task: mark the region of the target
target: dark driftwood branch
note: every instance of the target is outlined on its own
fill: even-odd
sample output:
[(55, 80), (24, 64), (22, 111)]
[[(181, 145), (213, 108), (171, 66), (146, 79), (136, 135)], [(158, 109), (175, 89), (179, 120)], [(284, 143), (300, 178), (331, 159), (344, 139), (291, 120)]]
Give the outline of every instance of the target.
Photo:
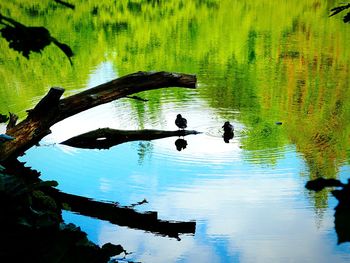
[(79, 135), (60, 143), (69, 146), (80, 148), (97, 149), (108, 149), (113, 146), (123, 143), (131, 141), (140, 140), (152, 140), (175, 136), (184, 136), (194, 134), (198, 134), (199, 132), (191, 130), (161, 131), (163, 130), (119, 130), (107, 128), (102, 128)]
[(28, 111), (29, 113), (26, 119), (16, 125), (13, 124), (9, 126), (6, 133), (16, 139), (0, 145), (0, 162), (4, 162), (12, 158), (16, 158), (22, 153), (38, 142), (45, 136), (50, 133), (50, 127), (54, 124), (66, 118), (96, 106), (136, 93), (148, 90), (170, 87), (196, 88), (196, 75), (161, 72), (152, 73), (146, 72), (138, 72), (111, 81), (82, 92), (60, 100), (64, 90), (59, 88), (52, 88), (48, 94), (44, 97), (34, 109)]
[(171, 87), (196, 88), (196, 77), (193, 75), (164, 72), (149, 73), (147, 72), (138, 72), (111, 81), (77, 94), (61, 100), (60, 103), (60, 112), (57, 117), (58, 121), (64, 119), (70, 116), (88, 109), (101, 104), (110, 102), (117, 99), (139, 92), (167, 87)]
[(16, 124), (18, 119), (18, 116), (10, 112), (9, 113), (9, 121), (7, 127), (6, 126), (7, 130), (8, 130), (14, 127), (15, 127)]
[(139, 229), (152, 232), (153, 233), (176, 238), (179, 238), (179, 234), (194, 234), (195, 232), (196, 222), (165, 221), (158, 219), (157, 212), (152, 212), (140, 213), (129, 207), (121, 207), (114, 203), (100, 202), (85, 197), (64, 193), (52, 188), (51, 189), (49, 194), (55, 198), (59, 202), (68, 204), (71, 210), (87, 216), (93, 217), (113, 223), (122, 226), (126, 226), (130, 228)]
[(144, 102), (150, 101), (148, 99), (144, 99), (138, 96), (124, 96), (127, 98), (136, 100)]

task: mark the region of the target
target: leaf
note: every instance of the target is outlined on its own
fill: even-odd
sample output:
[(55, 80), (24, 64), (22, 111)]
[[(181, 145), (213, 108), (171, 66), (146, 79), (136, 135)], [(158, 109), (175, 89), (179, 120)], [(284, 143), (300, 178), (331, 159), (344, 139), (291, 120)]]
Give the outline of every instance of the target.
[(348, 12), (344, 17), (343, 19), (344, 23), (349, 23), (350, 21), (350, 12)]

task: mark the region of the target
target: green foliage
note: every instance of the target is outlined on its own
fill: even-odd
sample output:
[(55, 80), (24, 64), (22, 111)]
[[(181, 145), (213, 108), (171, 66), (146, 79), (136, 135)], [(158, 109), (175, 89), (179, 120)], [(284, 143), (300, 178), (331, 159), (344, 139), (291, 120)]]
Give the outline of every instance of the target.
[[(146, 71), (166, 70), (198, 74), (199, 89), (197, 95), (214, 111), (226, 118), (233, 118), (244, 125), (248, 131), (242, 142), (246, 150), (270, 149), (293, 143), (305, 157), (312, 175), (321, 174), (331, 178), (337, 173), (338, 166), (348, 155), (350, 131), (348, 120), (350, 116), (349, 77), (350, 66), (350, 29), (340, 21), (328, 18), (329, 4), (321, 1), (281, 1), (277, 4), (269, 0), (247, 1), (228, 0), (154, 1), (145, 0), (123, 1), (102, 0), (98, 1), (74, 0), (75, 10), (70, 9), (51, 0), (38, 1), (14, 0), (1, 2), (0, 7), (3, 14), (29, 26), (44, 26), (58, 39), (72, 47), (74, 55), (72, 68), (63, 54), (52, 47), (46, 48), (41, 55), (34, 54), (29, 61), (8, 48), (5, 40), (0, 39), (1, 54), (0, 83), (0, 113), (15, 112), (23, 118), (26, 110), (35, 105), (51, 86), (61, 86), (67, 90), (65, 96), (86, 88), (92, 71), (107, 61), (112, 63), (118, 76), (141, 70)], [(170, 89), (153, 91), (142, 95), (150, 101), (145, 103), (129, 100), (140, 126), (144, 126), (145, 118), (158, 119), (162, 103), (170, 97), (179, 103), (190, 100), (192, 94), (182, 90)], [(275, 121), (283, 121), (283, 126), (276, 126)]]
[[(332, 8), (331, 10), (332, 14), (329, 16), (333, 16), (348, 9), (350, 9), (350, 3), (346, 4), (345, 4)], [(348, 12), (343, 18), (344, 23), (346, 23), (350, 22), (350, 12)]]

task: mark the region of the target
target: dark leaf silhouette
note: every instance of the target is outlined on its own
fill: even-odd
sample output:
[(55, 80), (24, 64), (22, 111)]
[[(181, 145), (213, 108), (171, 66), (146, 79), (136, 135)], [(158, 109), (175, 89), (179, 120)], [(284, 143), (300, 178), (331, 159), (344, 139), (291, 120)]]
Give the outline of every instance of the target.
[(71, 57), (74, 55), (73, 52), (70, 47), (66, 44), (58, 42), (56, 39), (52, 39), (54, 44), (60, 48), (65, 54), (69, 60), (72, 65)]

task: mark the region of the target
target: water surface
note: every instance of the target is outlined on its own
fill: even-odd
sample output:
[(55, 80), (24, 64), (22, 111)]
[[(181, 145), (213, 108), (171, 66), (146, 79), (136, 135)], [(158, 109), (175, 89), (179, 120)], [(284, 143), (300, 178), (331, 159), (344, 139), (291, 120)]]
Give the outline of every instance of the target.
[[(338, 244), (334, 224), (334, 208), (337, 203), (328, 190), (317, 193), (307, 191), (304, 186), (307, 181), (316, 177), (339, 178), (344, 182), (350, 177), (349, 156), (349, 102), (350, 27), (341, 21), (341, 16), (329, 18), (327, 13), (335, 4), (329, 1), (283, 1), (277, 4), (268, 0), (250, 1), (120, 1), (114, 4), (107, 0), (92, 4), (75, 0), (76, 7), (74, 11), (54, 6), (45, 0), (35, 5), (30, 1), (21, 0), (22, 6), (2, 3), (7, 15), (23, 23), (46, 26), (54, 36), (71, 46), (75, 54), (72, 67), (65, 56), (53, 47), (46, 48), (41, 55), (32, 54), (28, 60), (9, 48), (5, 40), (0, 39), (1, 52), (0, 94), (0, 112), (17, 112), (23, 119), (26, 110), (34, 106), (52, 85), (64, 87), (68, 96), (126, 74), (138, 71), (170, 71), (197, 74), (198, 86), (196, 90), (173, 88), (145, 92), (136, 95), (150, 100), (146, 103), (128, 99), (121, 99), (92, 109), (67, 119), (52, 127), (52, 133), (43, 139), (38, 146), (28, 150), (21, 160), (40, 171), (44, 180), (58, 180), (60, 190), (70, 193), (129, 205), (145, 199), (149, 202), (135, 208), (140, 211), (158, 211), (160, 220), (197, 221), (195, 235), (182, 235), (178, 240), (116, 225), (64, 211), (65, 220), (79, 225), (93, 242), (102, 245), (107, 242), (121, 244), (130, 254), (126, 259), (131, 261), (152, 262), (349, 262), (349, 243)], [(73, 136), (98, 128), (176, 130), (174, 121), (178, 112), (188, 119), (188, 128), (202, 132), (202, 134), (186, 136), (187, 148), (179, 152), (175, 145), (176, 137), (157, 140), (125, 143), (106, 150), (87, 150), (64, 146), (59, 143)], [(228, 120), (235, 126), (235, 137), (228, 143), (223, 142), (221, 125)]]

